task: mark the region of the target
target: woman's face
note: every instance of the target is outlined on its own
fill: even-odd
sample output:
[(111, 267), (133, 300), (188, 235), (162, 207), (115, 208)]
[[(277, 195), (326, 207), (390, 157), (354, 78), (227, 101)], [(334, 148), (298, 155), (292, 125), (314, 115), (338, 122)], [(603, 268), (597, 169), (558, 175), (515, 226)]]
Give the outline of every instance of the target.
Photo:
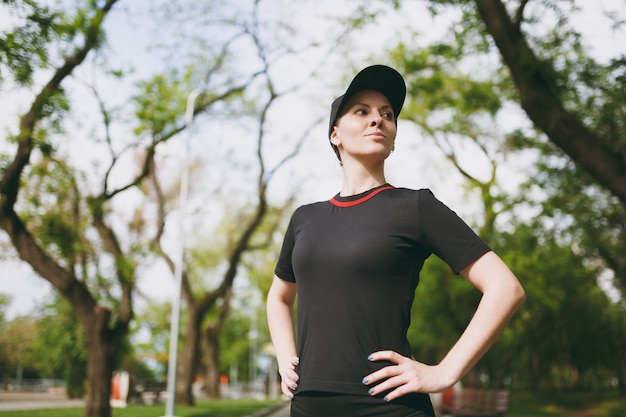
[(385, 160), (393, 150), (396, 133), (395, 115), (389, 101), (382, 93), (372, 90), (363, 90), (351, 97), (344, 107), (341, 115), (338, 119), (331, 135), (331, 142), (338, 147), (344, 163), (348, 158)]

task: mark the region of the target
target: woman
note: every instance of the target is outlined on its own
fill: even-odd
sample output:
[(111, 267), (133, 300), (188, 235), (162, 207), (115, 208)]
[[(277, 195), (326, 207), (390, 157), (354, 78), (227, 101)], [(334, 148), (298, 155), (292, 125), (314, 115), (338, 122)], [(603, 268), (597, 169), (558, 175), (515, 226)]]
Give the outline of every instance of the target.
[[(385, 182), (384, 163), (394, 148), (398, 117), (405, 98), (406, 88), (402, 76), (391, 67), (376, 65), (364, 69), (355, 76), (345, 93), (332, 103), (329, 130), (330, 142), (343, 167), (343, 184), (340, 192), (330, 200), (302, 206), (295, 211), (287, 229), (267, 302), (268, 322), (278, 362), (282, 392), (292, 399), (291, 415), (295, 417), (374, 416), (434, 416), (428, 393), (440, 392), (454, 385), (472, 368), (494, 342), (525, 297), (523, 289), (515, 276), (503, 262), (457, 215), (435, 198), (430, 191), (396, 188)], [(423, 263), (430, 254), (440, 257), (457, 273), (469, 280), (483, 295), (475, 313), (462, 335), (438, 365), (427, 365), (412, 358), (406, 335), (415, 290)], [(292, 311), (297, 294), (298, 299), (296, 346)]]

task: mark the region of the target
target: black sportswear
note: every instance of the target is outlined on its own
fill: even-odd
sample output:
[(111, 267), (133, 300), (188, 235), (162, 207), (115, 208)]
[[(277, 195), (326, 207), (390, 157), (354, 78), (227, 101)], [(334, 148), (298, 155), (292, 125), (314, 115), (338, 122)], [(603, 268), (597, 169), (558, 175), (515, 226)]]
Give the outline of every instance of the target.
[(406, 337), (414, 295), (424, 261), (433, 253), (444, 260), (456, 274), (491, 249), (462, 220), (427, 189), (416, 190), (397, 188), (386, 184), (363, 193), (348, 197), (335, 196), (330, 200), (302, 206), (295, 211), (287, 229), (275, 272), (280, 279), (297, 283), (297, 348), (300, 361), (297, 370), (300, 378), (298, 392), (317, 391), (366, 396), (369, 388), (361, 383), (364, 376), (379, 369), (389, 363), (368, 361), (368, 355), (378, 350), (392, 350), (411, 358), (411, 350)]

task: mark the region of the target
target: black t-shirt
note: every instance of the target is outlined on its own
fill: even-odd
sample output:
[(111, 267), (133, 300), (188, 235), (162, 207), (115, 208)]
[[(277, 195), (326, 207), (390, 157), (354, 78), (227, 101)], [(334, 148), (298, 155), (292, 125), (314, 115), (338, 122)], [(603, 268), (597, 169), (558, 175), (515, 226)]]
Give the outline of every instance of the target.
[(280, 279), (297, 283), (297, 348), (300, 361), (297, 371), (300, 377), (298, 391), (326, 391), (339, 393), (367, 395), (368, 388), (361, 383), (363, 377), (388, 364), (366, 360), (370, 353), (381, 350), (393, 350), (408, 357), (412, 354), (406, 337), (414, 295), (424, 261), (433, 253), (446, 262), (456, 274), (491, 249), (450, 209), (434, 197), (431, 191), (396, 188), (386, 184), (360, 194), (348, 197), (335, 196), (331, 200), (302, 206), (295, 211), (287, 229), (275, 272)]

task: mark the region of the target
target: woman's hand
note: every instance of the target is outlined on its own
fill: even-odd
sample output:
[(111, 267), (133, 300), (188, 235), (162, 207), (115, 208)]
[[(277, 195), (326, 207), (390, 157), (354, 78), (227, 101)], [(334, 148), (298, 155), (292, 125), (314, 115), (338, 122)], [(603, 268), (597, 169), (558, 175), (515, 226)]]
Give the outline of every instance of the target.
[(396, 352), (387, 350), (373, 353), (367, 359), (371, 361), (379, 361), (384, 360), (392, 362), (394, 365), (387, 366), (373, 373), (366, 376), (363, 380), (363, 384), (372, 387), (369, 391), (370, 395), (374, 396), (384, 392), (391, 391), (384, 397), (385, 401), (390, 401), (407, 394), (416, 392), (431, 393), (443, 391), (456, 383), (452, 378), (448, 378), (439, 366), (431, 366), (401, 355)]
[(293, 392), (297, 390), (298, 386), (299, 377), (294, 368), (299, 364), (299, 357), (291, 357), (287, 363), (283, 366), (279, 366), (279, 373), (281, 377), (281, 391), (290, 399), (292, 399), (294, 395)]
[(293, 307), (297, 292), (296, 284), (282, 280), (277, 276), (275, 276), (269, 291), (267, 298), (267, 312), (268, 324), (278, 363), (278, 368), (281, 379), (281, 390), (288, 398), (292, 399), (294, 395), (293, 393), (298, 387), (299, 376), (294, 369), (299, 362), (297, 355), (294, 332), (293, 313)]
[(421, 363), (392, 351), (381, 351), (373, 353), (368, 359), (372, 361), (386, 360), (394, 363), (364, 377), (363, 384), (373, 387), (369, 392), (374, 395), (389, 391), (385, 398), (389, 401), (412, 392), (420, 392), (429, 393), (440, 392), (452, 386), (472, 368), (493, 344), (517, 309), (525, 299), (525, 292), (516, 277), (506, 265), (494, 252), (490, 251), (485, 254), (463, 269), (460, 274), (471, 282), (483, 295), (477, 309), (467, 327), (459, 339), (438, 365), (432, 366)]

